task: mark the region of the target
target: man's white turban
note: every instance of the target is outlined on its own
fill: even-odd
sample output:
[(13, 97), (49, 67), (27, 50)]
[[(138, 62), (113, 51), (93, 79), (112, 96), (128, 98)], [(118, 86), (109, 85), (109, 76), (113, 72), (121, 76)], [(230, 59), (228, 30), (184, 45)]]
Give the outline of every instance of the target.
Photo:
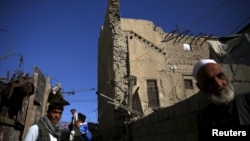
[(205, 65), (205, 64), (214, 63), (212, 64), (217, 64), (215, 60), (211, 59), (202, 59), (198, 61), (195, 65), (193, 69), (193, 75), (196, 80), (197, 78), (197, 74), (201, 67)]

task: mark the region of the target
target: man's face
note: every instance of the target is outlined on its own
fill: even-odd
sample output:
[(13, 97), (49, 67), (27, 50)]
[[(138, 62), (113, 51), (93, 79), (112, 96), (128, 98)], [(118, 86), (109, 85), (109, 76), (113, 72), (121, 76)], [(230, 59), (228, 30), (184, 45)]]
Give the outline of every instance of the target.
[(228, 86), (225, 87), (226, 90), (221, 93), (221, 95), (216, 95), (212, 93), (210, 93), (211, 101), (216, 105), (223, 105), (227, 104), (233, 100), (234, 98), (234, 89), (232, 85), (231, 84), (230, 82), (228, 85)]
[(52, 123), (53, 124), (57, 124), (60, 120), (62, 116), (62, 112), (64, 111), (58, 109), (54, 109), (48, 112), (48, 117)]
[(234, 94), (233, 87), (229, 81), (228, 78), (222, 70), (218, 64), (214, 64), (210, 63), (212, 64), (207, 64), (202, 67), (199, 71), (197, 75), (197, 81), (198, 81), (197, 85), (200, 89), (202, 91), (210, 95), (212, 102), (217, 105), (226, 104), (229, 102), (234, 98)]

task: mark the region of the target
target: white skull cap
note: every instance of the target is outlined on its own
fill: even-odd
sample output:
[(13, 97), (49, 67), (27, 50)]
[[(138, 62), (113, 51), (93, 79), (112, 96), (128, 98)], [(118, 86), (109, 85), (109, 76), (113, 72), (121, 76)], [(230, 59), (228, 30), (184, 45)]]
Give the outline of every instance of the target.
[(195, 65), (193, 69), (193, 76), (196, 80), (197, 78), (196, 77), (198, 76), (196, 76), (201, 67), (205, 65), (205, 64), (214, 63), (212, 64), (217, 64), (215, 60), (211, 59), (200, 59)]

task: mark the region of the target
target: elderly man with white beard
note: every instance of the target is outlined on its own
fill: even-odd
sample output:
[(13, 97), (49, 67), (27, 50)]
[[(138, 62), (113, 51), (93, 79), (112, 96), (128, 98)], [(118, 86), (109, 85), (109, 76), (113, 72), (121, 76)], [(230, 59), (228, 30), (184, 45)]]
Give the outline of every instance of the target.
[[(210, 59), (200, 59), (196, 64), (193, 69), (193, 75), (197, 82), (197, 86), (200, 90), (202, 92), (210, 97), (211, 103), (207, 106), (200, 110), (197, 115), (198, 135), (198, 140), (204, 141), (204, 140), (212, 139), (208, 137), (221, 136), (249, 136), (250, 134), (249, 130), (250, 126), (250, 93), (243, 94), (239, 94), (234, 92), (234, 88), (229, 80), (228, 76), (224, 73), (219, 64), (217, 64), (214, 60)], [(230, 133), (226, 131), (231, 131), (231, 135)]]

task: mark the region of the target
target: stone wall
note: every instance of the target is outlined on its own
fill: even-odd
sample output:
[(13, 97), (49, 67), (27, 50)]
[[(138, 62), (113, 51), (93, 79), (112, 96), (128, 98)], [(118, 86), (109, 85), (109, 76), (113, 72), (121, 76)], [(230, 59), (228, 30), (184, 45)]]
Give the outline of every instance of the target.
[[(125, 115), (124, 110), (120, 108), (117, 104), (126, 103), (127, 101), (125, 97), (127, 94), (127, 86), (126, 79), (122, 79), (127, 76), (128, 71), (126, 66), (127, 64), (127, 48), (125, 42), (125, 37), (121, 31), (120, 28), (119, 5), (119, 1), (115, 0), (110, 0), (108, 3), (107, 11), (104, 23), (100, 33), (100, 37), (98, 43), (98, 119), (100, 127), (102, 134), (103, 140), (109, 140), (113, 139), (118, 141), (118, 138), (121, 138), (124, 134), (123, 128), (124, 116)], [(104, 98), (101, 94), (106, 96)]]

